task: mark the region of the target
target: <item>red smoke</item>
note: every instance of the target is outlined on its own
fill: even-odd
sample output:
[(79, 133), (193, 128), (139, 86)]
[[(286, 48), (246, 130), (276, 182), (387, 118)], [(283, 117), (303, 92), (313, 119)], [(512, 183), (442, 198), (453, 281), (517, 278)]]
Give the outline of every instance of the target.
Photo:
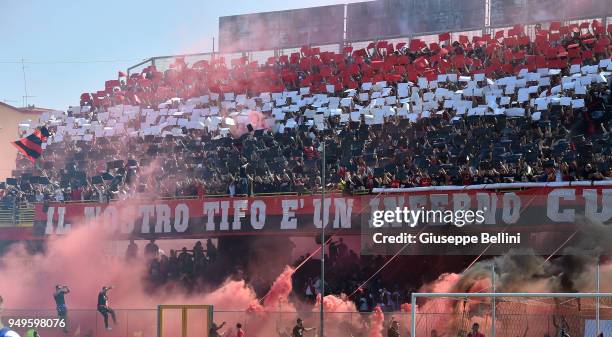
[[(333, 312), (348, 313), (357, 312), (354, 302), (350, 301), (346, 295), (342, 294), (341, 296), (329, 295), (325, 296), (323, 300), (324, 312)], [(316, 303), (312, 311), (320, 310), (320, 295), (318, 295)]]
[(380, 307), (376, 306), (370, 317), (370, 325), (367, 337), (383, 337), (384, 321), (384, 315)]
[(264, 300), (264, 307), (276, 310), (281, 306), (284, 311), (288, 311), (292, 312), (295, 311), (295, 307), (287, 300), (292, 290), (292, 276), (295, 270), (288, 265), (278, 278), (276, 279)]

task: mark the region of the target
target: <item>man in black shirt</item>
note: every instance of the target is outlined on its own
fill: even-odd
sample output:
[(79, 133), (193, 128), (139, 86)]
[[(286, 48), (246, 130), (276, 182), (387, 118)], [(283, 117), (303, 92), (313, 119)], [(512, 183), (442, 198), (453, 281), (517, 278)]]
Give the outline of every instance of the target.
[(306, 332), (316, 329), (314, 328), (306, 328), (303, 326), (303, 322), (301, 318), (299, 318), (298, 317), (296, 326), (293, 329), (292, 333), (292, 337), (302, 337), (304, 336), (304, 332)]
[(66, 333), (67, 329), (67, 307), (65, 301), (65, 294), (71, 293), (67, 285), (61, 285), (57, 284), (55, 288), (55, 291), (53, 296), (56, 304), (57, 313), (59, 318), (64, 320), (65, 325), (63, 329)]
[(145, 246), (145, 257), (149, 259), (152, 259), (157, 258), (157, 257), (159, 253), (159, 248), (155, 242), (154, 238), (153, 240), (152, 238), (149, 243)]
[(135, 244), (134, 239), (130, 239), (130, 241), (126, 251), (126, 258), (127, 260), (131, 260), (136, 258), (138, 254), (138, 247), (136, 243)]
[(112, 318), (114, 324), (117, 324), (116, 317), (115, 313), (113, 309), (109, 307), (108, 300), (108, 292), (112, 287), (103, 286), (101, 290), (98, 295), (98, 302), (97, 309), (102, 315), (104, 319), (104, 325), (107, 330), (113, 330), (108, 324), (108, 319), (109, 313)]

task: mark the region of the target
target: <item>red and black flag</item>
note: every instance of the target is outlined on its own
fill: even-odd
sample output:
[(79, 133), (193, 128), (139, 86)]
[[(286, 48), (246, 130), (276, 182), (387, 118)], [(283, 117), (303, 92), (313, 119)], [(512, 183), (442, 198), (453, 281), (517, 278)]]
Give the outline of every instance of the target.
[(28, 158), (33, 162), (41, 156), (42, 152), (42, 144), (46, 141), (49, 136), (49, 132), (47, 128), (43, 126), (44, 127), (37, 128), (35, 132), (24, 138), (22, 138), (12, 143), (22, 154)]

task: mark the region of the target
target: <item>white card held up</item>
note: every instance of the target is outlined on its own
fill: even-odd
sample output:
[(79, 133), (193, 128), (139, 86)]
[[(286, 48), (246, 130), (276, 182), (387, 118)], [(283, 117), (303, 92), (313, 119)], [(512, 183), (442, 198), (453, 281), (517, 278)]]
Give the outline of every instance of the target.
[(549, 74), (549, 68), (538, 68), (536, 72), (542, 76), (548, 76)]
[(525, 102), (529, 100), (529, 93), (525, 90), (526, 91), (519, 90), (518, 97), (517, 101), (520, 103)]
[(569, 97), (561, 97), (560, 100), (560, 105), (565, 106), (570, 106), (572, 101), (573, 100)]
[(612, 59), (601, 59), (599, 63), (599, 68), (601, 69), (605, 68), (609, 69), (612, 68)]
[(270, 93), (266, 92), (262, 93), (261, 93), (259, 97), (262, 101), (262, 102), (266, 103), (271, 101), (271, 97)]
[(427, 78), (423, 77), (419, 77), (417, 81), (418, 86), (421, 88), (426, 88), (428, 87), (428, 83)]
[(505, 114), (510, 117), (520, 117), (525, 116), (525, 109), (523, 108), (508, 108), (510, 109), (506, 109)]
[(550, 77), (541, 77), (538, 82), (539, 86), (550, 86)]
[(539, 110), (546, 110), (548, 106), (548, 102), (546, 98), (544, 97), (545, 98), (539, 97), (541, 98), (536, 98), (535, 101), (536, 109)]
[(572, 100), (572, 107), (575, 108), (584, 108), (585, 106), (585, 100), (583, 99), (574, 99), (576, 100)]
[(579, 73), (581, 70), (580, 64), (572, 64), (570, 68), (570, 74), (572, 74)]
[(397, 87), (399, 91), (399, 89), (404, 89), (408, 90), (409, 86), (409, 83), (397, 83)]
[(526, 77), (527, 80), (531, 82), (532, 81), (536, 82), (537, 81), (540, 79), (540, 74), (538, 73), (528, 73)]
[(383, 88), (387, 86), (387, 82), (385, 81), (380, 81), (375, 84), (378, 86), (379, 86)]
[(296, 124), (297, 125), (296, 121), (292, 118), (288, 120), (287, 120), (285, 124), (285, 127), (288, 128), (295, 128)]
[(580, 78), (579, 83), (582, 85), (588, 85), (592, 83), (592, 79), (594, 79), (590, 76), (584, 76)]
[(285, 118), (286, 113), (285, 115), (285, 113), (281, 111), (281, 112), (274, 113), (273, 115), (275, 116), (275, 120), (284, 120)]
[(352, 99), (350, 98), (342, 98), (340, 102), (340, 105), (344, 107), (350, 107), (351, 103), (352, 103)]

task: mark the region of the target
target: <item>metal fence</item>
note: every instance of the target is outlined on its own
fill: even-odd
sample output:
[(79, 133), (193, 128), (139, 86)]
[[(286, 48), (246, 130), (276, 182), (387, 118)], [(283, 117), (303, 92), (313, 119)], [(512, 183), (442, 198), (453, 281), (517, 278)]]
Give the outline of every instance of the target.
[(583, 336), (596, 337), (596, 332), (603, 332), (605, 337), (612, 334), (612, 324), (601, 324), (612, 319), (612, 293), (606, 293), (492, 293), (414, 293), (411, 301), (417, 304), (417, 309), (411, 312), (411, 336), (416, 337), (429, 336), (432, 329), (447, 335), (466, 336), (472, 329), (475, 324), (479, 325), (479, 330), (487, 336), (497, 337), (562, 336), (562, 330), (569, 336)]
[[(480, 324), (480, 332), (492, 337), (528, 337), (557, 336), (562, 328), (571, 337), (579, 336), (596, 337), (594, 332), (596, 328), (595, 296), (600, 296), (601, 316), (599, 329), (608, 337), (612, 332), (612, 316), (612, 294), (560, 294), (556, 297), (552, 294), (527, 294), (508, 297), (500, 293), (493, 310), (493, 299), (484, 294), (476, 300), (473, 296), (468, 300), (461, 294), (451, 298), (442, 294), (434, 299), (430, 298), (424, 301), (421, 293), (416, 297), (419, 304), (413, 317), (411, 312), (384, 312), (379, 314), (370, 312), (325, 312), (326, 337), (351, 337), (386, 336), (392, 320), (398, 321), (400, 336), (429, 337), (434, 329), (439, 335), (465, 337), (470, 332), (474, 323)], [(90, 337), (143, 337), (156, 336), (158, 326), (156, 309), (116, 309), (117, 324), (109, 320), (112, 331), (105, 330), (102, 314), (93, 309), (76, 309), (68, 311), (66, 332), (60, 327), (36, 329), (45, 337), (85, 336)], [(312, 310), (293, 311), (280, 306), (278, 310), (255, 311), (243, 310), (214, 310), (213, 319), (216, 324), (226, 323), (220, 331), (224, 337), (235, 336), (236, 324), (240, 323), (247, 336), (289, 337), (297, 319), (302, 318), (305, 327), (316, 329), (304, 335), (308, 337), (318, 337), (316, 330), (319, 325), (320, 314), (314, 305)], [(12, 328), (22, 335), (26, 334), (28, 328), (14, 326), (14, 320), (21, 318), (53, 319), (58, 317), (54, 309), (5, 309), (0, 314), (0, 321), (6, 326), (13, 320)], [(188, 336), (206, 336), (203, 314), (194, 313), (187, 316)], [(179, 336), (181, 321), (180, 315), (164, 313), (164, 336)], [(412, 326), (412, 316), (416, 321)]]
[[(84, 336), (91, 337), (150, 337), (157, 335), (157, 309), (115, 309), (117, 321), (115, 325), (109, 317), (110, 331), (105, 329), (102, 315), (95, 309), (68, 309), (66, 330), (58, 326), (49, 328), (37, 328), (41, 336), (46, 337)], [(280, 337), (286, 335), (291, 337), (291, 330), (295, 326), (297, 318), (303, 319), (305, 328), (317, 328), (320, 322), (320, 313), (314, 307), (313, 311), (269, 311), (261, 312), (244, 310), (240, 311), (214, 310), (213, 319), (216, 324), (227, 323), (220, 331), (225, 337), (235, 336), (235, 325), (240, 322), (247, 336)], [(385, 332), (392, 318), (400, 322), (400, 330), (403, 336), (408, 336), (410, 312), (384, 312), (384, 322), (375, 324), (375, 315), (371, 313), (349, 312), (325, 312), (326, 337), (368, 336), (371, 331)], [(58, 318), (54, 309), (5, 309), (0, 314), (0, 322), (24, 336), (30, 328), (16, 326), (15, 319), (30, 319), (49, 320)], [(188, 336), (206, 336), (204, 320), (202, 315), (193, 314), (187, 316)], [(164, 336), (179, 336), (181, 319), (179, 314), (164, 313)], [(318, 336), (315, 330), (305, 336), (308, 337)]]

